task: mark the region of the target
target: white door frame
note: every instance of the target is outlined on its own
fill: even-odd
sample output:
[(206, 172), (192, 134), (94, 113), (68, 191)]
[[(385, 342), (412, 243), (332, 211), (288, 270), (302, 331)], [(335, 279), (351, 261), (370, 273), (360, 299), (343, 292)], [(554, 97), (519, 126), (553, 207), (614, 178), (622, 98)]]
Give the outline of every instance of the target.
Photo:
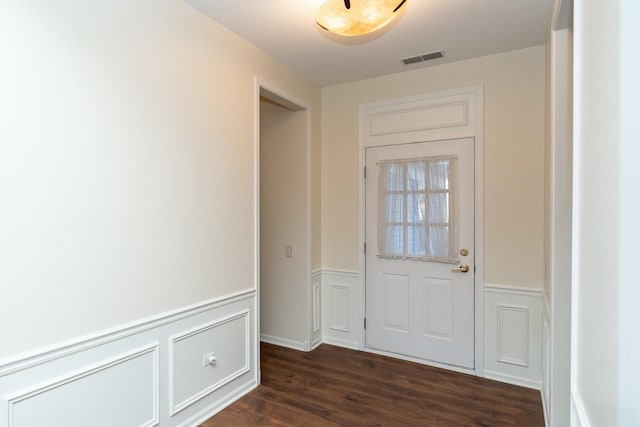
[[(306, 111), (306, 203), (307, 207), (306, 230), (307, 235), (306, 260), (309, 269), (306, 276), (307, 302), (307, 338), (304, 344), (306, 352), (311, 350), (313, 333), (313, 299), (311, 269), (312, 262), (311, 221), (311, 105), (304, 101), (297, 98), (278, 87), (263, 80), (258, 76), (254, 76), (254, 83), (254, 207), (254, 284), (256, 291), (255, 321), (254, 325), (257, 339), (255, 345), (255, 357), (259, 368), (260, 354), (260, 226), (260, 98), (263, 96), (294, 111)], [(260, 381), (260, 375), (258, 370), (258, 384)]]
[(474, 359), (475, 369), (471, 372), (478, 376), (484, 376), (484, 206), (483, 85), (449, 90), (364, 104), (360, 104), (359, 127), (359, 245), (359, 274), (360, 296), (359, 318), (363, 320), (358, 339), (358, 349), (371, 352), (366, 346), (364, 324), (366, 298), (365, 297), (365, 257), (364, 253), (366, 220), (365, 213), (365, 184), (364, 173), (366, 148), (378, 146), (463, 138), (472, 137), (475, 142), (474, 158), (475, 166), (475, 248), (474, 305), (475, 311), (474, 322)]

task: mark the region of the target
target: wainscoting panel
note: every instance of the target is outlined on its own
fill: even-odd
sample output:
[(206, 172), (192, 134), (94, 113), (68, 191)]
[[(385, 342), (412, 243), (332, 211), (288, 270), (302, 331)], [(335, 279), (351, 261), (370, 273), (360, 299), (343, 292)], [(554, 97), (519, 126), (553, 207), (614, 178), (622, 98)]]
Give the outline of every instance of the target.
[(329, 286), (329, 309), (330, 313), (329, 318), (329, 328), (332, 330), (342, 332), (350, 332), (350, 318), (349, 303), (350, 285), (332, 283)]
[(528, 346), (529, 324), (529, 310), (527, 306), (523, 306), (511, 305), (498, 303), (498, 361), (500, 362), (527, 367), (529, 357)]
[(315, 270), (312, 274), (312, 342), (311, 349), (315, 348), (322, 343), (322, 293), (321, 274), (321, 270)]
[(323, 269), (321, 275), (321, 289), (323, 313), (322, 318), (322, 340), (326, 343), (354, 349), (358, 349), (358, 335), (362, 329), (357, 326), (364, 320), (359, 317), (358, 299), (359, 285), (358, 273), (353, 271), (333, 270)]
[(88, 420), (92, 420), (92, 425), (99, 426), (127, 425), (138, 426), (151, 426), (159, 424), (158, 383), (158, 342), (149, 345), (67, 374), (52, 379), (4, 396), (8, 406), (6, 425), (13, 427), (43, 426), (52, 424), (69, 426), (86, 424)]
[[(256, 294), (253, 289), (193, 305), (67, 342), (25, 355), (0, 361), (0, 427), (30, 427), (43, 425), (86, 426), (195, 426), (257, 386)], [(216, 364), (210, 365), (206, 357), (211, 352), (216, 358)]]
[(485, 377), (505, 382), (541, 390), (542, 382), (542, 294), (540, 290), (485, 284)]
[[(170, 357), (171, 405), (173, 415), (250, 370), (249, 311), (246, 310), (195, 328), (171, 337), (169, 353)], [(244, 336), (244, 340), (235, 338)], [(197, 360), (202, 363), (193, 363)]]
[(361, 106), (361, 123), (360, 136), (365, 146), (382, 145), (388, 143), (390, 138), (399, 143), (471, 137), (477, 136), (477, 128), (482, 125), (477, 123), (478, 111), (482, 112), (481, 87), (470, 87), (457, 90), (405, 98), (395, 101), (377, 102)]

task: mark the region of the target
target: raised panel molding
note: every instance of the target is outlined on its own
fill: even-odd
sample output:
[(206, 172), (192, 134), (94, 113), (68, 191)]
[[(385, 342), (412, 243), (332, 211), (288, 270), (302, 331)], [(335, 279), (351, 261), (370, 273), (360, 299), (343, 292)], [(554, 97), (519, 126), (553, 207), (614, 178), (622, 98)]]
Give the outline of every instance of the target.
[[(5, 425), (12, 427), (43, 425), (62, 421), (67, 425), (80, 425), (93, 417), (92, 426), (111, 426), (115, 422), (130, 425), (152, 426), (159, 425), (159, 344), (156, 342), (143, 347), (102, 361), (98, 363), (7, 395), (3, 397), (7, 406), (7, 415)], [(83, 405), (70, 405), (75, 399), (81, 400)], [(115, 394), (110, 394), (109, 386), (119, 391)], [(113, 419), (115, 413), (119, 418)]]
[(529, 335), (529, 311), (528, 307), (503, 304), (498, 304), (498, 361), (526, 367), (530, 366), (528, 361), (529, 357), (528, 347)]
[(78, 338), (59, 344), (20, 355), (15, 358), (0, 361), (0, 377), (15, 373), (65, 357), (88, 350), (98, 346), (107, 344), (160, 327), (179, 320), (250, 298), (255, 298), (255, 290), (249, 289), (221, 297), (201, 302), (124, 325)]
[(474, 86), (390, 100), (369, 103), (360, 105), (360, 137), (362, 145), (368, 147), (381, 145), (471, 137), (482, 138), (482, 86)]
[(450, 340), (453, 338), (453, 281), (449, 279), (445, 279), (429, 277), (424, 277), (423, 282), (425, 299), (423, 303), (428, 309), (428, 313), (423, 320), (423, 334), (441, 339)]
[[(542, 313), (543, 307), (542, 290), (515, 286), (484, 284), (484, 303), (485, 313), (483, 326), (484, 344), (484, 376), (491, 379), (540, 390), (542, 386)], [(345, 270), (324, 269), (313, 273), (320, 276), (323, 302), (322, 323), (322, 342), (349, 348), (358, 349), (358, 308), (351, 300), (344, 302), (355, 292), (359, 292), (359, 276), (357, 272)], [(349, 311), (355, 319), (350, 319), (351, 330), (335, 329), (335, 322), (328, 320), (331, 315), (331, 304), (339, 297), (343, 297), (342, 306), (349, 306)], [(506, 311), (518, 315), (519, 323), (513, 330), (506, 328), (504, 315)], [(349, 293), (339, 293), (329, 298), (329, 289), (348, 289)], [(513, 355), (512, 348), (521, 349), (517, 355)], [(502, 326), (499, 319), (502, 312)]]
[(358, 322), (363, 322), (359, 315), (359, 309), (357, 305), (359, 288), (359, 276), (357, 272), (348, 270), (328, 269), (323, 269), (318, 272), (320, 285), (321, 309), (321, 314), (320, 318), (322, 335), (322, 342), (347, 348), (358, 349)]
[(541, 390), (542, 384), (542, 311), (543, 307), (542, 290), (511, 286), (485, 284), (485, 377), (530, 388)]
[(423, 105), (424, 103), (414, 108), (406, 108), (405, 104), (403, 107), (389, 112), (387, 108), (385, 112), (371, 114), (370, 119), (369, 136), (377, 136), (401, 133), (426, 131), (436, 129), (466, 126), (469, 125), (469, 99), (461, 99), (463, 100), (452, 102), (433, 102), (429, 105)]
[(332, 283), (329, 286), (329, 297), (330, 305), (329, 328), (336, 331), (346, 332), (350, 332), (349, 321), (349, 291), (350, 285)]
[[(257, 348), (256, 290), (251, 289), (185, 307), (169, 312), (22, 355), (0, 361), (0, 427), (28, 427), (55, 423), (66, 427), (103, 426), (196, 426), (258, 385)], [(220, 375), (202, 376), (203, 358), (199, 345), (212, 338), (212, 350), (219, 358)], [(172, 394), (177, 384), (182, 387), (179, 395)]]
[[(220, 319), (215, 320), (170, 337), (169, 357), (170, 403), (172, 416), (212, 393), (224, 385), (250, 371), (250, 336), (249, 309)], [(217, 359), (214, 364), (205, 364), (207, 354)], [(177, 396), (184, 393), (187, 396)]]

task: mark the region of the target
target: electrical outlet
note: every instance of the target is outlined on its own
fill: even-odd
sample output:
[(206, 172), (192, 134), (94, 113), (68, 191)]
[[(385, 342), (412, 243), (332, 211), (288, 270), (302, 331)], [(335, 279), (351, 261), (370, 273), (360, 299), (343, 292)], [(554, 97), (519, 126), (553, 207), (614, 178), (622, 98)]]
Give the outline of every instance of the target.
[(289, 244), (287, 245), (285, 245), (285, 257), (292, 258), (293, 256), (293, 246)]
[(211, 366), (215, 365), (216, 361), (216, 359), (213, 352), (206, 354), (203, 357), (202, 362), (202, 366), (204, 367)]

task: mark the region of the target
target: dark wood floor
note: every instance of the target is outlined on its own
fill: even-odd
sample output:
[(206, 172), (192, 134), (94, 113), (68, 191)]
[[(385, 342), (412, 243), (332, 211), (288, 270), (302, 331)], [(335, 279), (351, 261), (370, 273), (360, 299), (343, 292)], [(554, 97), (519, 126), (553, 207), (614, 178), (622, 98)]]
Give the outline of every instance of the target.
[(382, 356), (324, 345), (309, 353), (300, 352), (262, 343), (261, 348), (262, 385), (212, 418), (203, 423), (201, 427), (227, 426), (475, 426), (544, 426), (540, 392), (524, 388)]

